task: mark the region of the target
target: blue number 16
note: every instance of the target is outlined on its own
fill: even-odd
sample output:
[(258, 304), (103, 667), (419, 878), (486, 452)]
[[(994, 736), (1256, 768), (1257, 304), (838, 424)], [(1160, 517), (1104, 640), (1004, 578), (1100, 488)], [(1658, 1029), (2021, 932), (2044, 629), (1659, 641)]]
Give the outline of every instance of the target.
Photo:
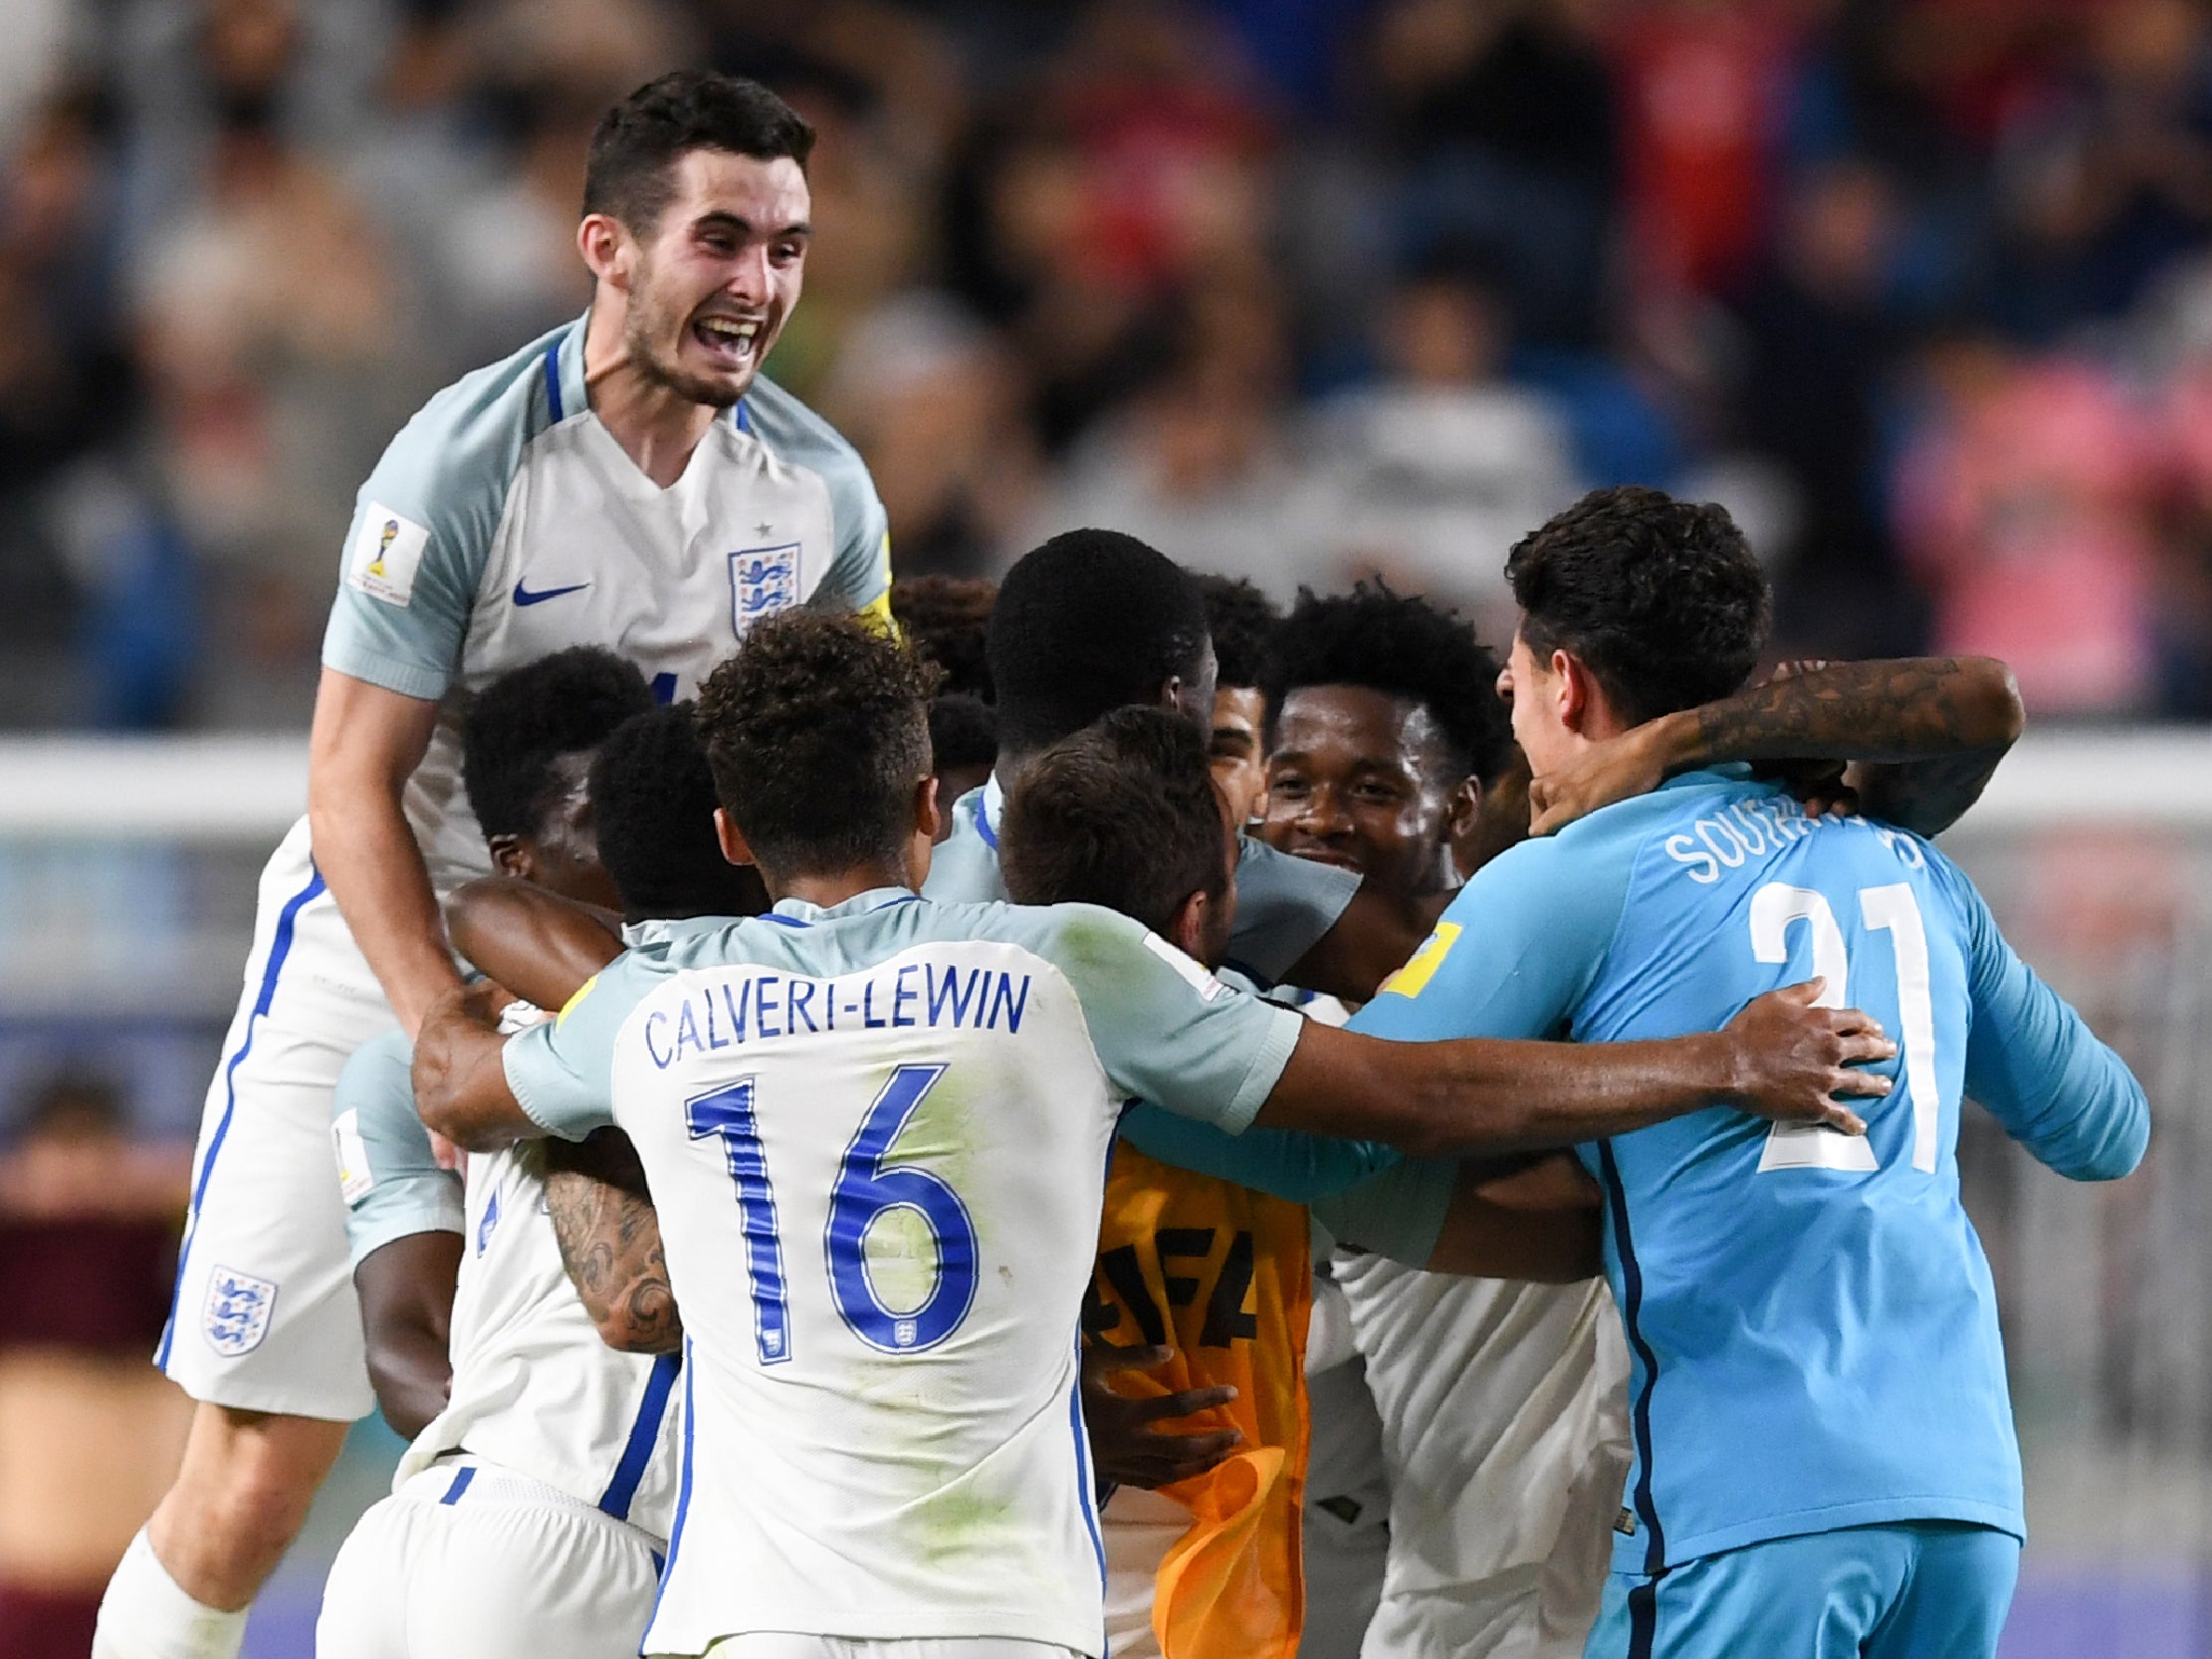
[[(886, 1352), (918, 1352), (942, 1343), (959, 1328), (973, 1304), (978, 1279), (976, 1230), (965, 1206), (951, 1186), (930, 1170), (889, 1162), (889, 1150), (946, 1067), (939, 1066), (903, 1066), (892, 1073), (846, 1148), (831, 1195), (824, 1254), (833, 1300), (842, 1320), (864, 1343)], [(741, 1208), (761, 1363), (780, 1363), (790, 1354), (785, 1279), (775, 1205), (754, 1111), (754, 1079), (747, 1078), (686, 1102), (686, 1122), (691, 1138), (720, 1137)], [(935, 1285), (921, 1305), (902, 1312), (886, 1306), (873, 1286), (863, 1246), (869, 1230), (890, 1211), (904, 1208), (919, 1214), (930, 1234), (937, 1258)]]

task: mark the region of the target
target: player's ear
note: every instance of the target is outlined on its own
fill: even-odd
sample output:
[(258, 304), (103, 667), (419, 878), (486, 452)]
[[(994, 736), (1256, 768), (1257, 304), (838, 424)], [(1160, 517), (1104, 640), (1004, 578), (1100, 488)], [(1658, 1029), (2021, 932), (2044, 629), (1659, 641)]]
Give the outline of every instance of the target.
[(744, 835), (725, 810), (718, 807), (713, 815), (719, 844), (726, 861), (734, 865), (747, 866), (757, 865), (758, 861)]
[(933, 843), (940, 839), (944, 825), (944, 811), (939, 799), (939, 778), (933, 774), (924, 778), (917, 784), (915, 792), (915, 828), (918, 834)]
[(517, 834), (500, 834), (489, 837), (487, 843), (494, 868), (502, 875), (527, 880), (535, 876), (535, 857), (526, 839)]
[(1207, 931), (1211, 907), (1214, 901), (1204, 890), (1192, 892), (1178, 907), (1171, 919), (1168, 935), (1169, 940), (1186, 954), (1201, 962), (1206, 961)]
[(1597, 686), (1585, 664), (1564, 650), (1555, 649), (1551, 656), (1550, 666), (1552, 683), (1550, 690), (1557, 700), (1557, 712), (1561, 725), (1569, 731), (1580, 733), (1592, 714)]
[(579, 223), (576, 235), (578, 251), (594, 279), (626, 292), (630, 273), (630, 240), (620, 222), (608, 214), (586, 214)]
[(1447, 823), (1447, 839), (1455, 846), (1472, 835), (1480, 815), (1483, 793), (1479, 779), (1470, 774), (1451, 791), (1446, 801)]

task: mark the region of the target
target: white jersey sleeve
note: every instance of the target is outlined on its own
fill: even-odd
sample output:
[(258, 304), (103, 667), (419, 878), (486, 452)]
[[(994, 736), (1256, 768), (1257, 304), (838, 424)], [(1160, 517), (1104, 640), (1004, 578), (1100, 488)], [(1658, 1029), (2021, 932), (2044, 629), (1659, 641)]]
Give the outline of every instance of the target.
[(510, 1036), (503, 1053), (503, 1068), (510, 1087), (525, 1113), (547, 1133), (578, 1141), (597, 1128), (613, 1125), (610, 1083), (614, 1043), (629, 1013), (667, 977), (665, 961), (654, 951), (633, 949), (625, 952), (584, 983), (556, 1017)]
[(481, 583), (525, 449), (532, 437), (553, 423), (557, 390), (547, 381), (548, 347), (565, 328), (489, 367), (472, 373), (437, 394), (398, 432), (360, 490), (345, 544), (340, 581), (324, 643), (324, 666), (407, 696), (433, 701), (443, 695), (458, 670)]
[(390, 1031), (363, 1044), (345, 1064), (333, 1093), (332, 1136), (340, 1194), (346, 1205), (346, 1235), (353, 1267), (387, 1243), (420, 1233), (463, 1231), (461, 1177), (438, 1164), (428, 1132), (416, 1112), (410, 1074), (412, 1052), (403, 1032)]
[(1075, 989), (1101, 1065), (1120, 1095), (1153, 1100), (1172, 1112), (1208, 1121), (1234, 1134), (1249, 1125), (1286, 1066), (1304, 1021), (1295, 1013), (1233, 988), (1171, 943), (1120, 913), (1091, 905), (1066, 904), (1047, 907), (1003, 907), (1001, 924), (1060, 970)]

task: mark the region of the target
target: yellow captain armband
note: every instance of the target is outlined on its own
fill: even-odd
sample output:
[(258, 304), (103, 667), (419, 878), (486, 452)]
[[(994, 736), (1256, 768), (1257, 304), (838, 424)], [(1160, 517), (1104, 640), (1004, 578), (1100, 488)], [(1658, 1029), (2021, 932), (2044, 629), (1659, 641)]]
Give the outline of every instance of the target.
[(903, 638), (903, 634), (891, 609), (890, 592), (887, 588), (877, 598), (859, 609), (855, 614), (867, 621), (882, 633), (895, 640)]
[(556, 1028), (565, 1022), (569, 1016), (597, 985), (600, 976), (595, 973), (584, 981), (562, 1006), (555, 1018)]
[(1412, 999), (1418, 997), (1437, 973), (1462, 932), (1462, 925), (1440, 920), (1430, 936), (1404, 966), (1384, 981), (1378, 994), (1393, 993)]

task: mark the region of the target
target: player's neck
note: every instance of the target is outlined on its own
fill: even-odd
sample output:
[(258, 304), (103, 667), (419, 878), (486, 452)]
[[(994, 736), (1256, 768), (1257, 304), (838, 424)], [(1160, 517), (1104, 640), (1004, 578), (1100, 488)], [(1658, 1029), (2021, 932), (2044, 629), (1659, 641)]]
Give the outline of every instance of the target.
[(826, 910), (869, 891), (885, 888), (913, 889), (916, 884), (909, 870), (893, 862), (870, 862), (829, 874), (770, 876), (764, 871), (771, 897), (778, 903), (789, 897)]
[(683, 475), (696, 448), (722, 410), (687, 398), (644, 370), (627, 353), (620, 316), (595, 305), (588, 321), (584, 349), (584, 373), (587, 399), (594, 414), (643, 474), (661, 489), (669, 488)]

